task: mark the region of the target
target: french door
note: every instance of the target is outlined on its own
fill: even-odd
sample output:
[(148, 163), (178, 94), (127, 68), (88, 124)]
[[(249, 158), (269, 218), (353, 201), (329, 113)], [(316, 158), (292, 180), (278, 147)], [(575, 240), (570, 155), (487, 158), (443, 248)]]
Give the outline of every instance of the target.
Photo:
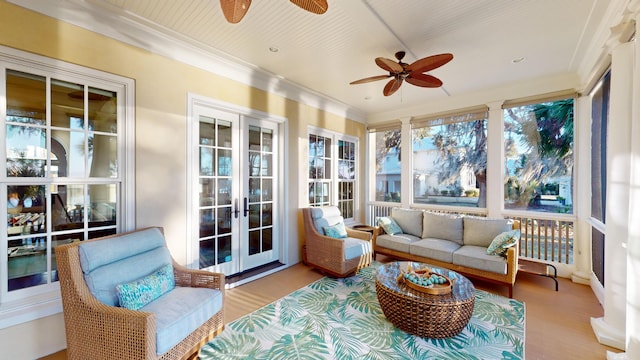
[(197, 119), (198, 155), (192, 157), (198, 164), (197, 200), (192, 211), (197, 212), (192, 221), (198, 230), (196, 250), (199, 268), (222, 272), (228, 275), (236, 274), (278, 260), (279, 250), (278, 203), (277, 189), (278, 159), (278, 123), (204, 106), (194, 106), (192, 119)]

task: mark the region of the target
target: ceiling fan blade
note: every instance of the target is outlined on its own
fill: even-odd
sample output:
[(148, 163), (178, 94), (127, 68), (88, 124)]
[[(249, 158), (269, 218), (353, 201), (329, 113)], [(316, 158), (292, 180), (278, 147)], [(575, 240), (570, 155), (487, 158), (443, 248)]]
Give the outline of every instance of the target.
[(432, 88), (436, 88), (442, 86), (443, 82), (439, 79), (433, 76), (427, 74), (417, 73), (413, 72), (406, 77), (406, 81), (411, 84), (416, 86)]
[(328, 7), (327, 0), (289, 0), (294, 4), (303, 9), (312, 13), (319, 14), (323, 14), (327, 11)]
[(240, 22), (247, 12), (251, 4), (251, 0), (220, 0), (221, 9), (227, 21), (234, 24)]
[(403, 71), (404, 70), (402, 66), (398, 63), (390, 59), (381, 57), (379, 57), (375, 59), (376, 64), (381, 68), (392, 73), (398, 73)]
[(366, 83), (381, 80), (386, 79), (390, 77), (392, 75), (377, 75), (379, 76), (374, 76), (365, 78), (350, 82), (351, 85), (358, 84)]
[(390, 80), (384, 88), (383, 91), (383, 95), (385, 96), (389, 96), (391, 95), (399, 89), (402, 84), (403, 80), (401, 77), (394, 77), (394, 79)]
[(407, 66), (407, 71), (421, 73), (429, 71), (437, 68), (444, 65), (453, 59), (453, 55), (449, 53), (444, 53), (423, 58), (418, 60)]

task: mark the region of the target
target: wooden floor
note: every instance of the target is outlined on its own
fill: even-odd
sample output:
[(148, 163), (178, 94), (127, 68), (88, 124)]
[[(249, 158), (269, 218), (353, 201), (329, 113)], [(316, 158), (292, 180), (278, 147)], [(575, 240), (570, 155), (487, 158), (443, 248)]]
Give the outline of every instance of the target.
[[(525, 303), (526, 311), (526, 341), (525, 357), (530, 360), (546, 359), (579, 360), (601, 360), (606, 358), (606, 351), (621, 352), (618, 350), (598, 344), (590, 325), (590, 317), (602, 317), (603, 309), (588, 286), (576, 284), (567, 279), (559, 279), (559, 291), (555, 292), (553, 280), (539, 276), (519, 272), (512, 297)], [(302, 264), (298, 264), (287, 269), (227, 291), (225, 302), (225, 324), (280, 298), (322, 277), (320, 273)], [(506, 288), (488, 283), (472, 280), (476, 288), (493, 292), (504, 296), (508, 295)], [(65, 350), (43, 358), (49, 360), (66, 359)], [(385, 261), (385, 257), (379, 256), (377, 261)]]

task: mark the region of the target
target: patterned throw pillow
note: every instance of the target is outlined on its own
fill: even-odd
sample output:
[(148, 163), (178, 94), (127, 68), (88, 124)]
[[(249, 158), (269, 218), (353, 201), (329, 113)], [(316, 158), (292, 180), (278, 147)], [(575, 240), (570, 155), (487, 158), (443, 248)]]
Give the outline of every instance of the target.
[(393, 218), (389, 217), (379, 217), (377, 220), (378, 225), (383, 228), (384, 231), (388, 234), (392, 235), (399, 234), (403, 233), (403, 230), (401, 228)]
[(345, 238), (347, 237), (347, 233), (346, 228), (343, 222), (340, 222), (332, 226), (328, 226), (323, 228), (325, 235), (334, 238)]
[(175, 280), (172, 265), (168, 264), (153, 273), (142, 278), (128, 283), (120, 284), (116, 286), (116, 291), (119, 301), (121, 307), (135, 310), (139, 309), (171, 290), (175, 287)]
[(512, 230), (510, 231), (504, 232), (498, 235), (493, 239), (491, 243), (487, 249), (487, 254), (492, 255), (497, 255), (504, 256), (506, 253), (508, 248), (516, 245), (520, 238), (520, 230)]

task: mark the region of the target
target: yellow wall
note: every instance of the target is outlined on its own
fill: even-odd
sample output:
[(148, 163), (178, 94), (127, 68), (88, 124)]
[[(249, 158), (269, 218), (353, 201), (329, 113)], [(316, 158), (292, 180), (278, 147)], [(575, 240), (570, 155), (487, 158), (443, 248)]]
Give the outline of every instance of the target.
[[(365, 155), (364, 125), (204, 71), (157, 55), (4, 2), (0, 0), (0, 45), (11, 47), (130, 78), (135, 80), (136, 220), (136, 227), (155, 225), (164, 226), (170, 249), (178, 261), (186, 262), (186, 186), (187, 94), (192, 93), (287, 118), (288, 122), (288, 155), (290, 164), (306, 164), (307, 125), (312, 125), (359, 137), (361, 160)], [(65, 348), (62, 317), (56, 315), (44, 319), (0, 330), (0, 347), (7, 358), (26, 359), (42, 356)], [(290, 191), (285, 215), (292, 219), (283, 233), (288, 234), (292, 249), (299, 249), (302, 239), (299, 235), (298, 208), (305, 205), (306, 177), (304, 172), (286, 170)], [(288, 258), (289, 262), (300, 261), (300, 253), (292, 250)], [(360, 209), (364, 209), (364, 180), (360, 184)], [(365, 174), (364, 161), (360, 165), (360, 174)], [(293, 170), (299, 166), (286, 166)]]

